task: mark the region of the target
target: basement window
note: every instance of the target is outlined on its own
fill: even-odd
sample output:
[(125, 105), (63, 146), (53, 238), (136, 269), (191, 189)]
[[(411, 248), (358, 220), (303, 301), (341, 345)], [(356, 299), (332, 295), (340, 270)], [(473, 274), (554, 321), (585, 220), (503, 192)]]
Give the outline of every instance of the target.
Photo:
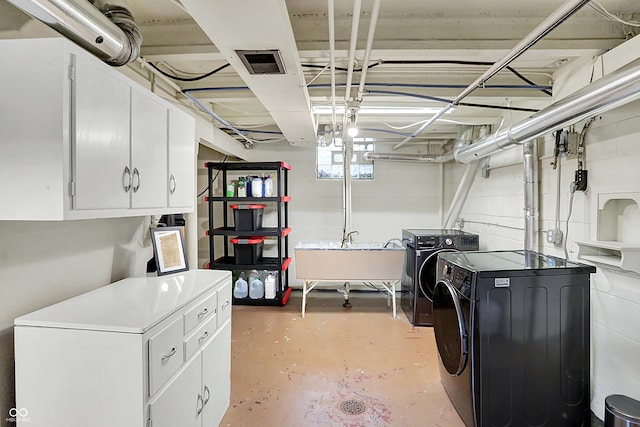
[[(330, 146), (317, 146), (317, 179), (328, 180), (343, 178), (344, 162), (343, 144), (341, 139), (337, 138)], [(364, 161), (363, 154), (368, 151), (373, 152), (374, 150), (373, 138), (354, 138), (350, 169), (351, 173), (351, 178), (355, 180), (374, 180), (374, 165), (372, 160)]]

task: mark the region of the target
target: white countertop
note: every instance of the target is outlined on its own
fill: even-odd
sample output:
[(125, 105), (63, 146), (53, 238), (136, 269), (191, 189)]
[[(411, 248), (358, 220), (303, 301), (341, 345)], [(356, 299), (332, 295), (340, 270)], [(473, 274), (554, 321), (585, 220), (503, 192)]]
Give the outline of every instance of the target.
[(230, 271), (210, 270), (194, 270), (163, 276), (128, 278), (47, 307), (15, 319), (15, 326), (25, 326), (110, 331), (141, 334), (160, 322), (176, 310), (203, 294), (209, 289), (230, 277)]

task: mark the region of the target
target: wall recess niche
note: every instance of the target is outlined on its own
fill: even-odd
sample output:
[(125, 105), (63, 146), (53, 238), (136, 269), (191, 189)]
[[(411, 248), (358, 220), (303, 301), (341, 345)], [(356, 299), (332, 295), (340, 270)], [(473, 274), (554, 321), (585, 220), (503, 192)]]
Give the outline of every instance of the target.
[(598, 193), (597, 198), (596, 227), (595, 234), (598, 240), (575, 242), (579, 245), (578, 259), (591, 262), (606, 267), (628, 271), (640, 274), (640, 193)]

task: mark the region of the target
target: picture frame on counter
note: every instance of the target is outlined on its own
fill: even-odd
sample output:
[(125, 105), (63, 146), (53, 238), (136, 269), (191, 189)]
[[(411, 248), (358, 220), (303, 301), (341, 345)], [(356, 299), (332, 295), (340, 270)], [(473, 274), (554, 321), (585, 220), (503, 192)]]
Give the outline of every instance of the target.
[(156, 227), (150, 229), (153, 250), (158, 276), (189, 270), (186, 254), (182, 227)]

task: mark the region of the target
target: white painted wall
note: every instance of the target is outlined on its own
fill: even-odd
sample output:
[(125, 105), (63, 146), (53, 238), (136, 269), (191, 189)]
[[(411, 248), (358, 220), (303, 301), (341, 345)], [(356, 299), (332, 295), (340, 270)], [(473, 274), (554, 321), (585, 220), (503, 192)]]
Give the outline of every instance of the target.
[(145, 218), (132, 218), (55, 222), (0, 221), (0, 322), (0, 425), (4, 426), (10, 408), (14, 406), (13, 322), (16, 317), (132, 275), (143, 275), (146, 270), (146, 263), (152, 254), (150, 240), (146, 239), (148, 223)]
[[(597, 273), (591, 276), (591, 337), (592, 385), (591, 408), (602, 419), (604, 415), (604, 399), (611, 394), (622, 394), (640, 400), (640, 372), (638, 365), (640, 352), (640, 275), (597, 265)], [(589, 172), (589, 188), (586, 193), (575, 193), (572, 216), (569, 222), (568, 249), (570, 259), (578, 261), (578, 247), (575, 241), (598, 240), (597, 200), (599, 194), (616, 193), (640, 193), (640, 150), (638, 143), (640, 136), (640, 103), (637, 102), (598, 117), (586, 137), (586, 168)], [(524, 212), (522, 164), (491, 171), (489, 179), (477, 177), (460, 217), (466, 219), (464, 230), (480, 234), (480, 248), (488, 250), (523, 249)], [(558, 170), (554, 171), (550, 165), (553, 142), (549, 136), (541, 143), (540, 204), (541, 232), (554, 227)], [(637, 243), (640, 247), (640, 212), (637, 205), (632, 205), (618, 214), (619, 231), (613, 240)], [(577, 164), (576, 159), (562, 159), (560, 208), (561, 230), (565, 231), (570, 199), (569, 184), (573, 179)], [(450, 201), (464, 166), (451, 164), (446, 170), (446, 199)], [(555, 80), (570, 86), (576, 83), (572, 77), (590, 73), (592, 61), (582, 61), (573, 68), (560, 73), (568, 78)], [(545, 234), (540, 232), (541, 252), (564, 257), (562, 246), (556, 247), (545, 242)], [(561, 86), (553, 89), (565, 95), (576, 89), (566, 90)], [(576, 130), (582, 130), (582, 123), (578, 123)]]
[[(393, 237), (401, 237), (403, 228), (419, 228), (440, 227), (441, 187), (440, 166), (436, 164), (375, 161), (375, 180), (367, 182), (354, 180), (352, 187), (352, 228), (360, 233), (354, 236), (354, 241), (385, 241)], [(289, 208), (292, 231), (289, 238), (290, 246), (290, 256), (294, 257), (294, 246), (301, 241), (340, 241), (342, 237), (343, 218), (342, 197), (342, 183), (338, 181), (316, 180), (316, 146), (294, 147), (280, 151), (266, 144), (254, 148), (251, 153), (253, 161), (285, 161), (291, 165), (289, 176), (289, 192), (292, 198)], [(295, 261), (290, 268), (290, 287), (301, 287), (303, 281), (296, 279)], [(273, 211), (266, 210), (265, 221), (275, 221)]]

